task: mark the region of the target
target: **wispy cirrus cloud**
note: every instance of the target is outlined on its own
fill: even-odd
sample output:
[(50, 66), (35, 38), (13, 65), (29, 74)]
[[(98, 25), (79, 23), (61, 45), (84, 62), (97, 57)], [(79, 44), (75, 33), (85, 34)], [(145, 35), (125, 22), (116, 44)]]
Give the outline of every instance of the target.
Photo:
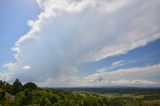
[(121, 60), (119, 61), (114, 62), (110, 65), (115, 66), (120, 66), (126, 64), (124, 62), (126, 61), (122, 60)]
[(148, 85), (158, 86), (160, 85), (159, 81), (153, 78), (157, 78), (157, 76), (160, 76), (160, 64), (157, 65), (155, 65), (143, 67), (138, 67), (125, 69), (121, 69), (112, 71), (106, 71), (108, 70), (102, 71), (97, 71), (97, 72), (86, 77), (85, 78), (85, 79), (79, 82), (83, 82), (81, 84), (87, 85), (91, 85), (93, 86), (97, 85), (102, 86), (110, 86), (117, 85), (122, 86), (126, 85), (133, 86), (150, 86)]

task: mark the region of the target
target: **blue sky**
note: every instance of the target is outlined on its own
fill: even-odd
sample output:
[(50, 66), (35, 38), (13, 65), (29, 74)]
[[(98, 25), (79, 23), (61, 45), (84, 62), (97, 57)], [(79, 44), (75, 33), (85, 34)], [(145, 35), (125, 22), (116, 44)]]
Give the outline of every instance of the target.
[(148, 0), (144, 0), (140, 1), (136, 0), (126, 0), (122, 1), (116, 0), (113, 1), (107, 0), (100, 1), (92, 0), (77, 1), (73, 0), (45, 0), (47, 1), (39, 0), (13, 0), (15, 1), (6, 0), (4, 1), (0, 1), (0, 66), (0, 79), (12, 82), (15, 78), (19, 78), (23, 82), (33, 81), (40, 86), (86, 86), (160, 86), (159, 80), (160, 72), (160, 40), (159, 5), (160, 4), (159, 0), (152, 1)]
[[(0, 2), (0, 18), (1, 16), (0, 24), (1, 22), (0, 27), (1, 31), (0, 32), (0, 51), (1, 49), (0, 56), (0, 64), (1, 66), (6, 63), (10, 62), (14, 62), (15, 60), (13, 56), (13, 52), (11, 50), (15, 43), (19, 38), (21, 36), (25, 34), (29, 31), (30, 28), (27, 26), (27, 22), (30, 18), (31, 19), (35, 20), (40, 12), (40, 9), (37, 4), (36, 1), (32, 0), (13, 0), (15, 1), (8, 0), (4, 0)], [(3, 67), (0, 67), (1, 71), (2, 70), (1, 68)]]
[[(86, 75), (95, 73), (96, 71), (97, 70), (104, 67), (107, 67), (108, 71), (113, 71), (119, 69), (123, 69), (137, 67), (144, 67), (150, 65), (159, 64), (160, 62), (160, 50), (159, 52), (160, 46), (160, 40), (155, 40), (155, 41), (148, 43), (146, 46), (137, 48), (130, 51), (125, 54), (123, 54), (106, 58), (99, 61), (91, 62), (87, 62), (80, 65), (79, 67), (82, 73), (80, 74), (84, 74)], [(122, 64), (117, 64), (117, 66), (113, 66), (112, 63), (117, 62), (124, 63)]]

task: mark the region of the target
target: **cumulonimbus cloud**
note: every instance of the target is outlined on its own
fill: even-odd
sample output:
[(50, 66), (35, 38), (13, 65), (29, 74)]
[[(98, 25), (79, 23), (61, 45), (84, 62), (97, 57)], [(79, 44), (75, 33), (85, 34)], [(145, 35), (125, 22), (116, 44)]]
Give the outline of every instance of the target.
[[(150, 42), (160, 38), (160, 25), (159, 20), (160, 14), (158, 14), (160, 1), (158, 0), (153, 1), (147, 0), (133, 0), (125, 0), (121, 2), (117, 0), (112, 1), (108, 0), (46, 0), (36, 0), (42, 10), (36, 21), (29, 20), (28, 24), (31, 28), (29, 32), (20, 38), (12, 49), (15, 53), (16, 62), (14, 66), (10, 67), (10, 65), (8, 65), (9, 72), (13, 73), (17, 77), (25, 81), (31, 80), (38, 82), (44, 82), (52, 79), (63, 84), (63, 81), (70, 81), (69, 79), (73, 79), (78, 71), (77, 67), (80, 63), (88, 61), (95, 61), (112, 56), (127, 53), (128, 51), (138, 47), (143, 46)], [(25, 69), (24, 70), (24, 66), (29, 66), (29, 68)]]

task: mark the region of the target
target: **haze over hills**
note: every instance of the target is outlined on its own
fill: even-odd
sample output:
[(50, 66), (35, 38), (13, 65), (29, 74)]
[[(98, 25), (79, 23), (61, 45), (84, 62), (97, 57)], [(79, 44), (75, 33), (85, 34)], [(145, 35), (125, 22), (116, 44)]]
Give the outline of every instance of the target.
[(68, 92), (70, 92), (75, 91), (73, 92), (80, 91), (88, 92), (103, 93), (122, 93), (135, 92), (139, 93), (148, 92), (160, 92), (160, 87), (122, 87), (119, 86), (115, 87), (72, 87), (64, 88), (66, 87), (62, 88), (53, 88), (55, 89), (62, 90)]

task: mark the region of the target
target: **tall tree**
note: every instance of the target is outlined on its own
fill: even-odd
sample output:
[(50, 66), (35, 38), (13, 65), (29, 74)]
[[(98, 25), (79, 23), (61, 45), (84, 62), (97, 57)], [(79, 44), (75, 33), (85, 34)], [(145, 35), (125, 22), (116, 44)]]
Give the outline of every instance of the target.
[(15, 82), (14, 82), (12, 87), (11, 88), (10, 93), (15, 94), (16, 94), (21, 91), (23, 90), (23, 86), (21, 82), (20, 83), (19, 79), (16, 79)]

